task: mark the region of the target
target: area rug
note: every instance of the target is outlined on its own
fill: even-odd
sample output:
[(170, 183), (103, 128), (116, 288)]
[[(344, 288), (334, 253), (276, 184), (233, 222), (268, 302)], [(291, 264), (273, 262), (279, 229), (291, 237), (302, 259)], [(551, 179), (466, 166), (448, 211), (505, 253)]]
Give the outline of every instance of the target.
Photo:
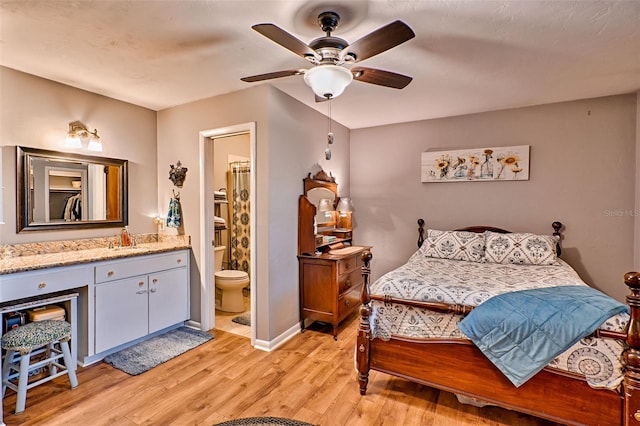
[(180, 327), (167, 332), (110, 355), (104, 358), (105, 362), (131, 375), (138, 375), (154, 367), (188, 351), (212, 339), (212, 335), (208, 333), (186, 327)]
[(232, 322), (247, 326), (251, 326), (250, 315), (251, 314), (247, 313), (235, 317), (231, 320)]
[(253, 418), (248, 418), (232, 420), (219, 423), (214, 426), (285, 426), (313, 426), (312, 424), (305, 422), (291, 419), (272, 417), (251, 417)]

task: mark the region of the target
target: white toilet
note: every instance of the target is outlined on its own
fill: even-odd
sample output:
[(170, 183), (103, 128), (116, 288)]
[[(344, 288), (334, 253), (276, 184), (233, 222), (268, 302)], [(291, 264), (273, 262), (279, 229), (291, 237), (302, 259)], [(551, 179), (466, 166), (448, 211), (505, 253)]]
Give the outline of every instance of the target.
[(222, 293), (220, 306), (218, 309), (227, 312), (245, 312), (245, 307), (242, 290), (248, 285), (250, 281), (247, 272), (235, 270), (222, 270), (223, 259), (226, 246), (217, 246), (214, 248), (215, 254), (215, 285)]

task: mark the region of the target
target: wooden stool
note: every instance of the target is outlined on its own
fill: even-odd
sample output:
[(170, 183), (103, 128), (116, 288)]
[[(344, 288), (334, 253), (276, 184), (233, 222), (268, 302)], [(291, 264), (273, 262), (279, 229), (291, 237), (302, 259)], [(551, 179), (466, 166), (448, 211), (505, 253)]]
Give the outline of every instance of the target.
[[(67, 321), (51, 320), (46, 320), (30, 323), (8, 332), (2, 336), (1, 347), (7, 351), (2, 367), (2, 398), (7, 386), (17, 392), (16, 414), (23, 412), (25, 408), (27, 390), (67, 373), (73, 389), (79, 384), (75, 372), (75, 362), (72, 358), (69, 346), (69, 340), (71, 336), (71, 326)], [(32, 383), (28, 383), (29, 371), (48, 366), (49, 375)], [(32, 353), (46, 353), (46, 358), (40, 361), (30, 363)], [(58, 362), (59, 358), (64, 358), (64, 365)], [(18, 377), (17, 386), (11, 381)], [(55, 348), (55, 343), (59, 343), (60, 349)], [(11, 370), (17, 373), (10, 374)]]

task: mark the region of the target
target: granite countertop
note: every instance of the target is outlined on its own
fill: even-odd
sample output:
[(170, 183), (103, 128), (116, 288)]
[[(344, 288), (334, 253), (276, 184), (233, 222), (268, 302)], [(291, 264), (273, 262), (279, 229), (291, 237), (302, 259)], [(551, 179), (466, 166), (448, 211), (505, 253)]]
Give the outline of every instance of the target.
[(79, 264), (123, 258), (166, 252), (190, 248), (190, 243), (189, 239), (177, 239), (175, 240), (141, 243), (132, 248), (93, 248), (53, 253), (46, 253), (0, 259), (0, 275), (64, 266), (69, 266)]

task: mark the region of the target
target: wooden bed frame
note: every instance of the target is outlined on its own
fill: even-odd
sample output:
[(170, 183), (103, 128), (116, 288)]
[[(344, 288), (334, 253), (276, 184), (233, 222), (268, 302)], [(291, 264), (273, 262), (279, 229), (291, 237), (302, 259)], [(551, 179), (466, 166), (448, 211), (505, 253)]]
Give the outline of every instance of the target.
[[(412, 339), (393, 336), (388, 342), (378, 338), (371, 339), (370, 319), (371, 311), (370, 300), (377, 300), (419, 307), (445, 313), (466, 314), (472, 310), (470, 306), (402, 300), (386, 296), (369, 294), (371, 253), (367, 251), (362, 256), (364, 262), (362, 300), (356, 350), (358, 380), (361, 394), (365, 396), (368, 383), (369, 371), (375, 370), (446, 391), (477, 399), (488, 403), (557, 422), (572, 425), (640, 425), (640, 273), (632, 272), (625, 274), (624, 281), (631, 291), (625, 299), (630, 308), (630, 319), (626, 333), (598, 332), (596, 336), (624, 339), (628, 346), (624, 356), (626, 369), (621, 392), (591, 388), (580, 375), (546, 368), (517, 389), (469, 340), (457, 339)], [(508, 233), (502, 229), (483, 226), (476, 226), (463, 229), (474, 232), (492, 231)], [(420, 218), (418, 246), (424, 241), (424, 221)], [(554, 235), (560, 236), (561, 223), (553, 222)]]

